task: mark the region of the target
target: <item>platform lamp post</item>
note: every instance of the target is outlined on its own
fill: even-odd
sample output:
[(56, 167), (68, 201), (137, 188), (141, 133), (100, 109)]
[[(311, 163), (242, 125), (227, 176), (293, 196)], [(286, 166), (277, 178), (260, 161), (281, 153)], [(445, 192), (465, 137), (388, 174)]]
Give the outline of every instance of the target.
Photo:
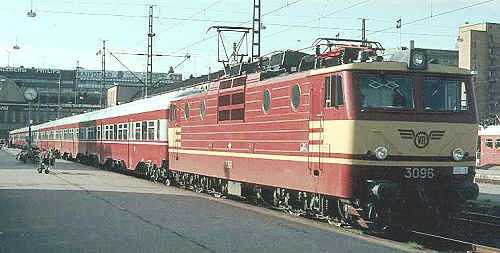
[(32, 111), (32, 102), (38, 97), (38, 93), (36, 89), (30, 87), (26, 89), (24, 93), (24, 97), (28, 102), (28, 148), (28, 152), (31, 153), (32, 149), (32, 130), (31, 132), (32, 121), (31, 117)]

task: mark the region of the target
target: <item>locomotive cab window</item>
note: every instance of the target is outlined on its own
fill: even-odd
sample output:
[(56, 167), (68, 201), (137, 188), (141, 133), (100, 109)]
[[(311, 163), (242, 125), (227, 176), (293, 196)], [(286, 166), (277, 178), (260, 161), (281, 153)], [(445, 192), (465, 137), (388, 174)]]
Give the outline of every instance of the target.
[(335, 76), (325, 77), (324, 98), (324, 106), (328, 108), (340, 106), (344, 105), (344, 101), (342, 83), (342, 77), (339, 75)]
[(496, 149), (500, 148), (500, 139), (496, 139), (495, 142), (495, 149)]
[(362, 108), (398, 109), (414, 109), (414, 87), (412, 79), (403, 77), (387, 75), (364, 75), (360, 77), (359, 87), (360, 93), (360, 104)]
[(176, 120), (177, 122), (177, 109), (176, 105), (172, 104), (170, 107), (169, 114), (169, 118), (170, 120), (175, 122)]
[(456, 80), (451, 80), (432, 78), (426, 78), (424, 81), (424, 109), (427, 111), (449, 111), (454, 112), (467, 111), (468, 109), (467, 91), (466, 87), (465, 82), (460, 82)]

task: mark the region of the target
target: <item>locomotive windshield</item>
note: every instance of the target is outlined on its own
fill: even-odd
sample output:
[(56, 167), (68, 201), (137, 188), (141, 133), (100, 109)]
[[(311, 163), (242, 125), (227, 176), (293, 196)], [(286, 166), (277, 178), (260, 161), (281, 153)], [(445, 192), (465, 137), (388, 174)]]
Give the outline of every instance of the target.
[(427, 111), (452, 111), (456, 112), (461, 111), (467, 111), (468, 109), (467, 94), (465, 82), (460, 82), (457, 80), (449, 80), (433, 78), (426, 78), (424, 81), (424, 86), (423, 90), (424, 98), (424, 109)]
[(360, 77), (360, 92), (361, 106), (364, 108), (385, 108), (408, 109), (414, 109), (413, 81), (412, 79), (398, 76), (382, 75), (365, 75)]

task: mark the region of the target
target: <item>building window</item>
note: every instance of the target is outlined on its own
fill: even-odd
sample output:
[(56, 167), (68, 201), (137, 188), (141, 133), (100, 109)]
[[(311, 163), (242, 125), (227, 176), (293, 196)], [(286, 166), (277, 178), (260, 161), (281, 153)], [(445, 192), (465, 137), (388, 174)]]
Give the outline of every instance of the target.
[(271, 104), (271, 94), (269, 90), (270, 89), (266, 89), (263, 94), (262, 107), (263, 112), (267, 114), (269, 112)]
[(293, 110), (297, 111), (299, 107), (301, 102), (301, 90), (299, 85), (297, 83), (292, 89), (291, 100), (292, 98), (291, 103)]

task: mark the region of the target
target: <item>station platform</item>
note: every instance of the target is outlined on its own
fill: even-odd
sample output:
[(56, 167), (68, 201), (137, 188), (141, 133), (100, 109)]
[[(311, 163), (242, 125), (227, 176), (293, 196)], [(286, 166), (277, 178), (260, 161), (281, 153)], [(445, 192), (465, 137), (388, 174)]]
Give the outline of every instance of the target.
[(495, 166), (488, 169), (476, 169), (476, 173), (475, 180), (478, 183), (495, 184), (500, 185), (500, 166)]

